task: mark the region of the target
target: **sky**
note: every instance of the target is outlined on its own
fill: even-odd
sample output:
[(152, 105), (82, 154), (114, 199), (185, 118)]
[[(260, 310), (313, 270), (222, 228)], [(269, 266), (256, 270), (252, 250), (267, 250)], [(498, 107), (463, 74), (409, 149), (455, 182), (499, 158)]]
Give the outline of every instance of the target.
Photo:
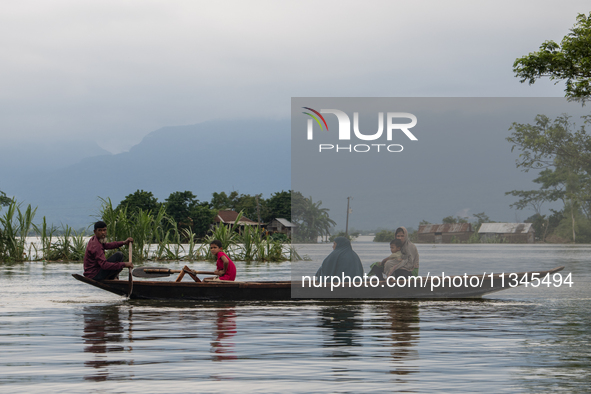
[[(588, 108), (562, 98), (435, 98), (297, 98), (292, 100), (291, 131), (291, 187), (330, 209), (330, 218), (336, 222), (336, 230), (345, 230), (347, 206), (353, 211), (349, 217), (350, 227), (359, 230), (394, 229), (401, 225), (417, 230), (419, 222), (441, 223), (443, 217), (458, 216), (476, 222), (475, 214), (484, 212), (493, 222), (522, 222), (535, 213), (531, 206), (519, 211), (510, 207), (518, 198), (504, 194), (509, 191), (538, 189), (539, 185), (531, 182), (540, 174), (534, 170), (526, 173), (516, 168), (515, 162), (520, 152), (518, 147), (513, 152), (507, 140), (516, 124), (534, 124), (538, 113), (553, 119), (567, 112), (574, 124), (582, 125), (581, 116), (588, 114)], [(314, 122), (303, 108), (318, 109), (326, 124), (324, 128)], [(388, 132), (389, 114), (403, 113), (391, 119), (393, 124), (407, 124), (408, 136), (397, 127)], [(544, 202), (540, 212), (545, 215), (552, 209), (561, 209), (563, 204)], [(342, 125), (330, 109), (341, 111), (343, 120), (348, 117), (350, 123)], [(349, 136), (341, 138), (341, 131), (348, 131)]]
[(511, 70), (515, 59), (537, 49), (546, 40), (559, 41), (574, 24), (577, 13), (589, 13), (589, 1), (360, 1), (109, 1), (41, 1), (1, 1), (0, 6), (0, 142), (4, 147), (28, 142), (91, 141), (114, 154), (127, 151), (150, 132), (165, 126), (187, 125), (215, 119), (290, 118), (290, 97), (563, 97), (564, 85), (541, 80), (532, 86), (520, 83)]

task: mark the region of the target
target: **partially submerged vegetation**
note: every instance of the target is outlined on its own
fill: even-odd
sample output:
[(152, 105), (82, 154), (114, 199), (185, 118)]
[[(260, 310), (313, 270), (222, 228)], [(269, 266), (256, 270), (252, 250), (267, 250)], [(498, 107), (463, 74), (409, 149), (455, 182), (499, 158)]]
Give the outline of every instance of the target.
[[(125, 205), (114, 208), (110, 199), (103, 199), (100, 216), (107, 225), (108, 241), (121, 240), (131, 236), (134, 240), (133, 261), (140, 263), (147, 260), (214, 260), (209, 251), (209, 243), (214, 239), (219, 239), (223, 244), (226, 252), (233, 260), (256, 261), (272, 261), (299, 260), (300, 258), (294, 248), (284, 243), (285, 238), (270, 236), (264, 229), (253, 226), (238, 227), (242, 212), (232, 225), (217, 224), (208, 231), (206, 236), (199, 240), (191, 227), (180, 228), (176, 221), (167, 213), (164, 205), (160, 205), (155, 211), (139, 209), (129, 210)], [(84, 232), (75, 230), (64, 224), (59, 228), (48, 225), (44, 216), (40, 226), (34, 224), (36, 209), (29, 205), (25, 207), (11, 199), (0, 217), (0, 262), (16, 262), (40, 260), (53, 261), (82, 261), (88, 238)], [(30, 242), (30, 236), (37, 237), (37, 242)], [(124, 253), (128, 253), (127, 248), (122, 248)]]

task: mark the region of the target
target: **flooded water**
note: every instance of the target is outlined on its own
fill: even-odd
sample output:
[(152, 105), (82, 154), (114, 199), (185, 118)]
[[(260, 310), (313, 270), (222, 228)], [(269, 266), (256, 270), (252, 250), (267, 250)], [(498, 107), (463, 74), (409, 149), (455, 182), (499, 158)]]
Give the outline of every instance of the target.
[[(13, 393), (140, 393), (241, 392), (491, 392), (574, 392), (587, 393), (591, 382), (591, 246), (524, 245), (418, 245), (422, 274), (444, 271), (448, 274), (542, 270), (565, 265), (564, 275), (572, 272), (573, 286), (516, 288), (490, 295), (481, 300), (452, 301), (246, 302), (172, 302), (128, 300), (76, 281), (70, 274), (83, 272), (81, 263), (30, 263), (0, 266), (0, 392)], [(239, 279), (290, 279), (291, 263), (237, 263)], [(355, 246), (368, 272), (369, 264), (390, 254), (387, 245), (356, 241)], [(329, 244), (299, 246), (299, 253), (313, 260), (297, 264), (316, 269), (331, 249)], [(211, 270), (213, 263), (202, 262), (189, 264), (193, 269)], [(186, 263), (160, 263), (177, 269)]]

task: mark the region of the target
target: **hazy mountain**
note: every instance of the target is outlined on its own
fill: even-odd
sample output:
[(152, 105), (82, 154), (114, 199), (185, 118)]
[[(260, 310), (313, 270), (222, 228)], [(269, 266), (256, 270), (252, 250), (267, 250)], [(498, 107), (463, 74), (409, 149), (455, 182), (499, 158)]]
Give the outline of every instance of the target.
[[(508, 221), (525, 220), (531, 212), (519, 212), (519, 219), (509, 205), (515, 200), (503, 194), (511, 189), (534, 189), (531, 179), (536, 176), (534, 172), (526, 174), (515, 168), (514, 155), (505, 139), (508, 127), (502, 132), (471, 132), (475, 128), (463, 127), (461, 133), (440, 123), (432, 125), (424, 119), (425, 131), (419, 144), (405, 144), (405, 155), (384, 156), (367, 170), (369, 161), (357, 169), (348, 154), (326, 156), (331, 160), (320, 163), (300, 152), (295, 165), (291, 163), (290, 121), (258, 120), (243, 121), (212, 121), (194, 125), (161, 128), (149, 134), (128, 152), (112, 155), (104, 151), (93, 143), (86, 146), (62, 144), (40, 149), (13, 150), (1, 158), (3, 175), (0, 179), (0, 189), (22, 202), (38, 207), (37, 222), (44, 216), (55, 225), (62, 223), (78, 228), (87, 226), (95, 221), (100, 205), (99, 197), (109, 198), (116, 204), (127, 195), (139, 189), (150, 191), (162, 202), (173, 191), (191, 190), (201, 201), (209, 201), (213, 192), (236, 190), (246, 194), (262, 193), (266, 199), (271, 193), (291, 189), (292, 171), (304, 171), (305, 178), (293, 176), (303, 182), (301, 191), (322, 202), (339, 228), (344, 228), (347, 197), (353, 196), (349, 226), (361, 229), (390, 228), (398, 223), (415, 228), (421, 219), (440, 221), (444, 216), (485, 211), (494, 220)], [(375, 201), (375, 195), (383, 195), (387, 202), (380, 205)], [(388, 193), (377, 193), (383, 187), (388, 188)], [(19, 175), (6, 176), (7, 171)]]
[[(100, 205), (98, 197), (109, 198), (116, 204), (127, 195), (139, 189), (153, 192), (161, 202), (172, 192), (190, 190), (201, 200), (210, 200), (213, 192), (237, 190), (241, 193), (255, 194), (262, 193), (267, 198), (271, 193), (290, 189), (290, 121), (260, 120), (242, 121), (214, 121), (193, 125), (162, 128), (149, 134), (128, 152), (114, 155), (103, 155), (87, 157), (73, 164), (60, 168), (48, 168), (29, 166), (26, 178), (2, 183), (0, 189), (26, 203), (38, 206), (37, 219), (46, 216), (48, 221), (57, 225), (64, 223), (76, 227), (87, 226), (93, 221)], [(53, 164), (65, 158), (53, 157)], [(54, 155), (68, 154), (60, 151)]]
[(72, 141), (44, 141), (42, 142), (32, 141), (25, 144), (4, 144), (0, 145), (0, 178), (2, 182), (0, 185), (0, 189), (12, 195), (4, 184), (8, 183), (19, 183), (32, 174), (46, 173), (75, 164), (85, 158), (94, 156), (107, 155), (111, 155), (109, 152), (103, 149), (95, 142), (78, 140)]

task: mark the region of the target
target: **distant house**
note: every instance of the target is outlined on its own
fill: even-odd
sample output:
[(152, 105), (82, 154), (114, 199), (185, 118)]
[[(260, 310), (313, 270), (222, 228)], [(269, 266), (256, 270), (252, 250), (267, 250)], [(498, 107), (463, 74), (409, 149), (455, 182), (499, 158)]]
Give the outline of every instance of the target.
[(419, 226), (418, 235), (418, 243), (440, 243), (463, 242), (467, 242), (473, 233), (472, 227), (470, 223), (455, 223), (451, 224), (432, 224)]
[(292, 230), (298, 226), (285, 219), (281, 218), (274, 218), (267, 226), (267, 231), (286, 234), (291, 239)]
[[(229, 210), (220, 210), (214, 219), (214, 223), (221, 223), (225, 225), (230, 226), (235, 223), (239, 213), (235, 211)], [(260, 224), (260, 223), (253, 221), (243, 215), (237, 223), (240, 228), (241, 228), (247, 225), (252, 226), (256, 226)]]
[(502, 242), (513, 243), (534, 243), (534, 229), (532, 223), (483, 223), (478, 231), (481, 241), (498, 240)]

